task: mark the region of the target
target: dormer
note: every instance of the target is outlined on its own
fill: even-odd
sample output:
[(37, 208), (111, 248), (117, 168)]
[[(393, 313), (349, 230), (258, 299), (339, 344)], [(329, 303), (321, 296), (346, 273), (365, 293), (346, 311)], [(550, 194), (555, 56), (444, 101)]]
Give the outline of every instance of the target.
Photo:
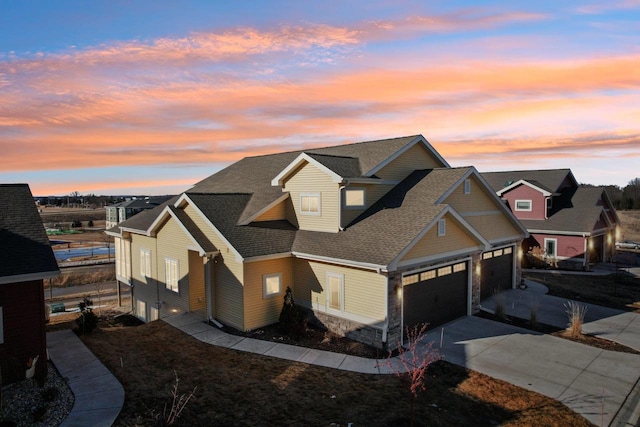
[(538, 182), (525, 180), (521, 180), (511, 183), (506, 183), (505, 187), (497, 192), (498, 196), (505, 200), (517, 218), (523, 220), (544, 220), (548, 218), (553, 202), (553, 193)]

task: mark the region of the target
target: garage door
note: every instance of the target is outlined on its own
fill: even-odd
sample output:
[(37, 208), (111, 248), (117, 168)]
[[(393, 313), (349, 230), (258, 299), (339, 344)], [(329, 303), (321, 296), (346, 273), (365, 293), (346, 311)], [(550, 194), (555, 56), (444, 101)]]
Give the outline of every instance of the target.
[(412, 327), (421, 323), (428, 323), (428, 330), (467, 314), (468, 286), (468, 275), (467, 262), (462, 262), (412, 274), (403, 277), (403, 327)]
[(499, 249), (483, 253), (481, 263), (481, 299), (485, 299), (498, 292), (512, 288), (513, 272), (513, 247), (506, 247), (508, 248)]

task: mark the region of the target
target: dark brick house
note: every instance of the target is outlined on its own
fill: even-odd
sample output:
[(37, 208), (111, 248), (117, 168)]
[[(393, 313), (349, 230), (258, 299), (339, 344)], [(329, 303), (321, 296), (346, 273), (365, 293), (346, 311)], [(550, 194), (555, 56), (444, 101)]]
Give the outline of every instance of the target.
[(30, 359), (40, 356), (36, 368), (36, 378), (43, 379), (46, 375), (46, 358), (45, 307), (44, 301), (43, 280), (60, 275), (54, 255), (28, 185), (24, 184), (0, 184), (0, 364), (3, 384), (23, 379)]

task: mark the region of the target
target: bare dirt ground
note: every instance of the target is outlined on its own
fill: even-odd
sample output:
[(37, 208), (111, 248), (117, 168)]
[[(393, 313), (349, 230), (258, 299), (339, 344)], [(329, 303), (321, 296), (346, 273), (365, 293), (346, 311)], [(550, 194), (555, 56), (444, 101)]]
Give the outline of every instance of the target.
[[(202, 343), (161, 321), (135, 326), (136, 322), (119, 322), (111, 320), (101, 322), (99, 329), (81, 339), (116, 376), (125, 388), (126, 400), (115, 426), (161, 425), (156, 422), (165, 407), (171, 403), (171, 390), (178, 376), (178, 394), (195, 393), (175, 425), (235, 425), (239, 426), (272, 425), (337, 425), (398, 426), (409, 425), (410, 395), (404, 379), (391, 375), (368, 375), (342, 371), (230, 350)], [(415, 401), (415, 426), (464, 425), (544, 426), (561, 425), (584, 426), (590, 425), (587, 421), (557, 401), (475, 372), (444, 362), (437, 362), (428, 370), (426, 388)]]

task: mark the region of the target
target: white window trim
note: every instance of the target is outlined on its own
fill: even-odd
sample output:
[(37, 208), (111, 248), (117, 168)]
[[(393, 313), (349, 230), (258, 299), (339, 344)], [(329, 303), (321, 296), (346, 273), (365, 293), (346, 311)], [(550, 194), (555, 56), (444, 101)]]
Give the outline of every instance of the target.
[[(179, 260), (172, 258), (165, 258), (165, 289), (179, 294), (180, 290), (179, 282), (180, 278), (179, 267)], [(173, 283), (172, 277), (169, 277), (171, 270), (169, 266), (175, 262), (175, 271), (176, 275), (175, 280), (175, 290), (173, 286), (169, 286)]]
[(144, 249), (140, 249), (140, 273), (142, 278), (147, 278), (151, 277), (151, 250), (142, 248)]
[[(518, 211), (525, 211), (529, 212), (532, 211), (532, 200), (524, 199), (516, 199), (515, 202), (515, 210)], [(520, 202), (525, 202), (529, 204), (529, 208), (527, 209), (522, 208), (518, 208), (518, 203)]]
[(468, 195), (469, 194), (471, 193), (471, 180), (469, 179), (465, 179), (464, 182), (464, 194)]
[[(366, 189), (364, 188), (346, 188), (344, 191), (344, 201), (343, 206), (347, 209), (361, 209), (365, 207), (366, 207)], [(350, 192), (361, 192), (362, 194), (362, 199), (363, 203), (359, 205), (351, 205), (347, 203), (347, 193)]]
[(4, 327), (3, 312), (3, 308), (4, 307), (0, 306), (0, 344), (3, 344), (4, 342)]
[[(302, 215), (316, 216), (320, 216), (322, 211), (322, 204), (321, 193), (317, 192), (301, 192), (299, 196), (299, 208)], [(318, 200), (318, 212), (303, 211), (302, 206), (302, 201), (303, 197), (316, 197)]]
[[(282, 273), (276, 273), (272, 274), (267, 274), (263, 275), (263, 298), (265, 299), (274, 297), (282, 294), (283, 283), (282, 280)], [(279, 282), (278, 291), (276, 292), (268, 293), (267, 290), (267, 280), (276, 277), (277, 277)]]
[[(557, 239), (555, 238), (544, 238), (544, 250), (546, 255), (550, 257), (557, 257), (558, 247)], [(554, 254), (550, 254), (546, 253), (547, 249), (547, 242), (551, 242), (550, 241), (554, 242), (554, 249), (555, 253)]]
[(438, 228), (437, 233), (438, 237), (441, 237), (446, 236), (446, 219), (439, 219), (437, 225)]
[[(344, 297), (344, 274), (339, 273), (327, 272), (326, 275), (326, 301), (326, 312), (331, 313), (335, 313), (340, 314), (344, 312), (344, 303), (345, 305)], [(329, 282), (329, 278), (336, 278), (340, 280), (340, 290), (339, 294), (340, 302), (340, 306), (339, 310), (331, 307), (330, 300), (331, 292)]]
[(145, 301), (138, 299), (136, 301), (136, 317), (137, 317), (144, 322), (147, 322), (147, 305)]

